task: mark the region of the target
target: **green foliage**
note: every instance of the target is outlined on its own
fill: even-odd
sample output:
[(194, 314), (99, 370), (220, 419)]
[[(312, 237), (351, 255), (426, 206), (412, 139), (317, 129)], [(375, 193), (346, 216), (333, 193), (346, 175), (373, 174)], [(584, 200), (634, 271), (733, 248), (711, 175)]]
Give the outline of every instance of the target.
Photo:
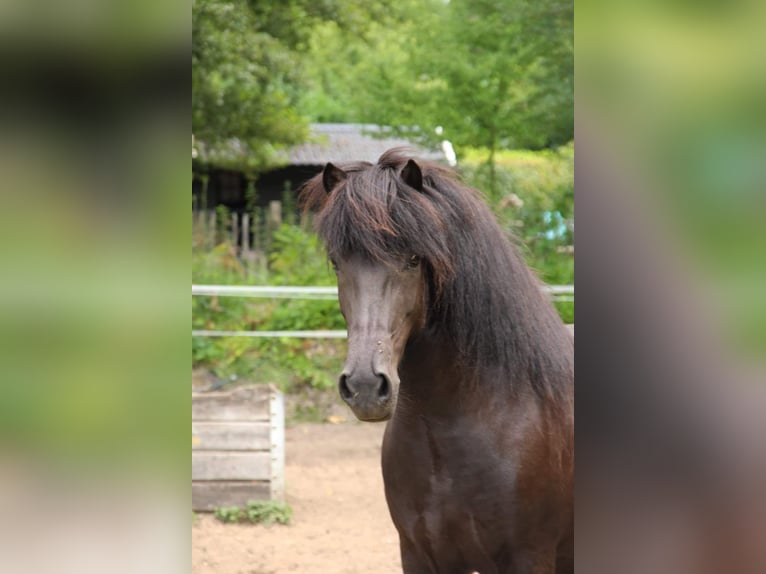
[[(528, 264), (542, 273), (545, 281), (549, 283), (571, 282), (571, 271), (556, 272), (557, 268), (571, 268), (572, 254), (561, 253), (574, 243), (574, 148), (572, 143), (557, 149), (538, 152), (520, 151), (499, 152), (496, 157), (495, 176), (499, 184), (495, 194), (485, 193), (485, 197), (502, 227), (519, 239), (524, 246)], [(474, 149), (469, 152), (460, 164), (460, 169), (467, 183), (480, 190), (486, 190), (489, 168), (485, 162), (488, 151)]]
[[(447, 116), (443, 124), (456, 145), (485, 147), (490, 150), (505, 148), (542, 148), (553, 143), (562, 144), (573, 138), (573, 2), (559, 0), (465, 0), (450, 3), (444, 25), (449, 44), (447, 48), (437, 54), (436, 63), (446, 81), (442, 102)], [(466, 54), (458, 59), (453, 54)]]
[(414, 124), (413, 118), (423, 107), (422, 99), (412, 88), (418, 84), (410, 64), (431, 32), (433, 16), (444, 5), (440, 0), (400, 0), (390, 3), (390, 9), (369, 19), (361, 33), (335, 21), (326, 21), (319, 24), (313, 30), (307, 55), (307, 89), (301, 102), (301, 109), (312, 121), (378, 123), (394, 126)]
[(386, 17), (372, 20), (364, 35), (355, 34), (332, 22), (322, 22), (313, 29), (307, 60), (308, 88), (300, 108), (315, 121), (370, 122), (409, 129), (417, 125), (419, 138), (432, 142), (439, 138), (433, 129), (441, 125), (444, 136), (458, 147), (481, 146), (491, 150), (507, 148), (538, 148), (563, 144), (573, 138), (573, 3), (561, 0), (463, 0), (455, 3), (438, 0), (401, 0), (393, 3)]
[[(208, 160), (220, 165), (225, 164), (257, 170), (272, 166), (277, 160), (276, 153), (281, 147), (299, 143), (305, 139), (307, 131), (306, 120), (295, 110), (301, 83), (301, 63), (296, 47), (302, 34), (306, 34), (307, 23), (301, 19), (290, 20), (288, 8), (297, 3), (289, 3), (280, 10), (274, 10), (274, 3), (261, 0), (195, 0), (192, 5), (192, 133), (207, 144)], [(233, 138), (238, 138), (247, 148), (238, 150), (227, 150)]]
[[(204, 160), (257, 172), (278, 163), (280, 149), (306, 139), (306, 120), (375, 123), (408, 130), (408, 135), (432, 143), (445, 137), (460, 150), (473, 146), (489, 150), (487, 188), (497, 194), (494, 166), (495, 152), (502, 149), (541, 148), (564, 144), (573, 138), (573, 2), (564, 0), (388, 0), (372, 3), (359, 0), (284, 0), (195, 0), (192, 9), (192, 132), (208, 144)], [(238, 138), (243, 145), (232, 150), (231, 138)]]
[[(349, 98), (337, 98), (339, 92), (320, 82), (322, 78), (331, 78), (324, 72), (341, 68), (349, 52), (340, 49), (336, 54), (323, 48), (321, 29), (332, 25), (346, 38), (365, 39), (370, 30), (416, 2), (412, 0), (385, 0), (375, 3), (354, 0), (195, 0), (192, 4), (192, 131), (198, 143), (198, 162), (223, 167), (231, 167), (254, 173), (268, 169), (284, 161), (283, 148), (303, 142), (307, 136), (307, 109), (314, 100), (343, 106)], [(350, 95), (356, 90), (346, 84), (341, 91)]]
[[(271, 382), (286, 388), (305, 385), (323, 388), (334, 386), (336, 372), (340, 370), (345, 342), (341, 340), (315, 340), (232, 337), (192, 337), (192, 360), (194, 366), (205, 366), (221, 377), (236, 375), (257, 382)], [(300, 227), (284, 224), (273, 232), (269, 242), (268, 267), (252, 269), (240, 261), (231, 245), (223, 242), (210, 251), (192, 250), (192, 281), (201, 284), (258, 285), (335, 285), (336, 281), (318, 237)], [(297, 330), (343, 330), (345, 325), (336, 300), (264, 299), (256, 298), (192, 296), (192, 329), (288, 331)]]
[(217, 519), (225, 523), (246, 523), (270, 525), (274, 523), (284, 524), (285, 525), (289, 524), (292, 516), (292, 509), (288, 504), (276, 501), (267, 500), (265, 501), (248, 501), (245, 508), (235, 507), (227, 507), (216, 509), (214, 514)]
[(270, 279), (274, 285), (336, 285), (335, 275), (330, 270), (324, 250), (320, 240), (314, 233), (310, 233), (299, 226), (284, 224), (273, 233), (269, 258)]
[[(497, 193), (485, 195), (501, 226), (510, 234), (518, 240), (528, 265), (537, 272), (546, 284), (572, 284), (574, 280), (574, 257), (571, 251), (574, 240), (574, 147), (571, 143), (558, 149), (539, 152), (521, 151), (507, 151), (497, 154), (494, 176), (497, 182)], [(487, 150), (473, 149), (468, 152), (460, 167), (467, 183), (480, 190), (487, 190), (490, 167), (486, 164)], [(574, 302), (557, 302), (556, 306), (565, 322), (574, 322)]]

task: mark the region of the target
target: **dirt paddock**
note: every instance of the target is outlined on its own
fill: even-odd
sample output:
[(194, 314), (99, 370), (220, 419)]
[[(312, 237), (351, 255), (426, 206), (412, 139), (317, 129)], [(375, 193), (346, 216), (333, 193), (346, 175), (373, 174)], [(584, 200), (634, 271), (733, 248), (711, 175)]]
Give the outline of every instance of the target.
[(398, 539), (385, 502), (380, 465), (380, 450), (384, 425), (353, 422), (338, 424), (300, 424), (286, 428), (286, 499), (293, 509), (292, 524), (271, 526), (222, 524), (210, 515), (200, 515), (192, 528), (192, 574), (279, 574), (285, 572), (328, 574), (390, 574), (401, 572)]

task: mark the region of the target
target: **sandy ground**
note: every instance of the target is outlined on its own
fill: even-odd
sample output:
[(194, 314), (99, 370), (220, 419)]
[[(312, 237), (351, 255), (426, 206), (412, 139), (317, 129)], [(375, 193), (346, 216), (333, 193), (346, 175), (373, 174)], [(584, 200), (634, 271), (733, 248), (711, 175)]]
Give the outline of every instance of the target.
[(380, 450), (384, 425), (353, 422), (338, 424), (301, 424), (286, 428), (286, 498), (293, 510), (292, 524), (271, 526), (222, 524), (209, 515), (200, 515), (192, 528), (192, 574), (277, 574), (285, 572), (328, 574), (390, 574), (401, 572), (397, 533), (391, 521), (385, 501), (380, 466)]

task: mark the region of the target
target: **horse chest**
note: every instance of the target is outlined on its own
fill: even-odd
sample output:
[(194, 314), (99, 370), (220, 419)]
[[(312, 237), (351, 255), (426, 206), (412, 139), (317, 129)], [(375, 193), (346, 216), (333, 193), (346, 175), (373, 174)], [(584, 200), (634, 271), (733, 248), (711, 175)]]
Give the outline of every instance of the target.
[(495, 550), (499, 522), (503, 520), (510, 500), (509, 486), (513, 479), (512, 464), (498, 464), (488, 445), (473, 437), (458, 424), (443, 427), (423, 421), (415, 428), (397, 428), (397, 421), (392, 421), (387, 429), (383, 450), (383, 472), (387, 499), (392, 517), (401, 535), (427, 554), (442, 556), (454, 554), (455, 561), (467, 555), (485, 558)]

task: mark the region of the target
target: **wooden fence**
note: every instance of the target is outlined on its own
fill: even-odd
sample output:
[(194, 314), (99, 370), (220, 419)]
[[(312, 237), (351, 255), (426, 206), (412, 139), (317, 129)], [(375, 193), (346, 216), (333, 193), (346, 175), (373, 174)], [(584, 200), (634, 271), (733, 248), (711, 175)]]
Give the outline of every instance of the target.
[[(297, 218), (293, 207), (288, 206), (286, 213), (282, 201), (270, 201), (266, 208), (257, 207), (250, 211), (230, 211), (224, 208), (212, 209), (192, 209), (192, 234), (194, 245), (200, 248), (209, 249), (224, 241), (236, 247), (240, 256), (247, 260), (252, 254), (267, 251), (271, 235), (283, 222), (295, 223)], [(301, 223), (307, 224), (309, 216), (301, 216)]]
[(249, 500), (284, 500), (284, 396), (272, 385), (253, 385), (224, 392), (192, 393), (192, 509), (198, 511), (210, 511), (227, 506), (245, 506)]

